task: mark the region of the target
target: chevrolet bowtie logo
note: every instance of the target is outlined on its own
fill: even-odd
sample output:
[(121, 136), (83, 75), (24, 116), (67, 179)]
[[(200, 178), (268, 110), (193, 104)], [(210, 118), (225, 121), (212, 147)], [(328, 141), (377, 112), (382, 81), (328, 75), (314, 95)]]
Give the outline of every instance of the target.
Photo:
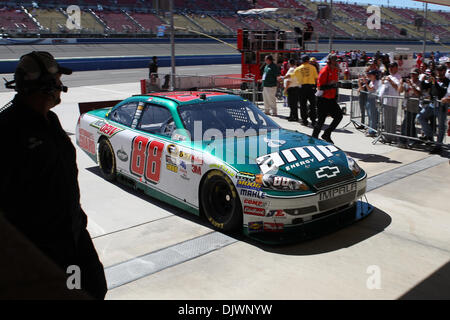
[(317, 178), (321, 178), (325, 177), (330, 178), (337, 176), (338, 173), (340, 173), (340, 171), (338, 167), (331, 167), (327, 166), (325, 167), (321, 167), (318, 171), (317, 169), (316, 174)]

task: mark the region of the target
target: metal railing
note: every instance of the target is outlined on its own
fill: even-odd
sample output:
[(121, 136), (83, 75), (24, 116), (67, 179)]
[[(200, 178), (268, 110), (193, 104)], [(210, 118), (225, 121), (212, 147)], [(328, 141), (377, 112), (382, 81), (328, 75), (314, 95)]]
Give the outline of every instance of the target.
[[(350, 121), (346, 126), (353, 124), (356, 128), (367, 130), (368, 135), (374, 138), (372, 143), (376, 145), (377, 141), (390, 143), (399, 142), (400, 144), (413, 143), (423, 143), (440, 146), (450, 150), (450, 146), (446, 141), (447, 131), (449, 123), (450, 104), (441, 102), (440, 100), (398, 96), (379, 95), (375, 93), (363, 91), (358, 92), (356, 88), (352, 87), (350, 98)], [(432, 136), (433, 140), (427, 138)]]
[[(181, 91), (195, 91), (199, 90), (208, 91), (213, 91), (236, 94), (241, 96), (248, 100), (255, 102), (262, 100), (262, 94), (258, 92), (258, 84), (254, 78), (243, 78), (223, 76), (218, 76), (214, 75), (210, 76), (188, 75), (175, 75), (174, 90)], [(152, 74), (151, 78), (141, 80), (141, 94), (153, 92), (168, 91), (170, 90), (170, 74)]]

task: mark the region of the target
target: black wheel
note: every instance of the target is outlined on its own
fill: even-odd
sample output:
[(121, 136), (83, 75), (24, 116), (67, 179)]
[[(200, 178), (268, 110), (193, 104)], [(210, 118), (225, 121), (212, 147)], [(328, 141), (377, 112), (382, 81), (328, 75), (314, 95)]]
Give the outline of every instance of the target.
[(203, 184), (200, 195), (203, 212), (210, 223), (216, 228), (225, 231), (237, 230), (238, 228), (242, 227), (242, 208), (240, 200), (238, 196), (237, 191), (231, 180), (227, 175), (220, 171), (210, 171), (207, 175)]
[(114, 181), (116, 177), (116, 161), (114, 153), (113, 148), (109, 140), (105, 139), (102, 139), (99, 144), (98, 152), (99, 166), (103, 176), (106, 180), (110, 181)]

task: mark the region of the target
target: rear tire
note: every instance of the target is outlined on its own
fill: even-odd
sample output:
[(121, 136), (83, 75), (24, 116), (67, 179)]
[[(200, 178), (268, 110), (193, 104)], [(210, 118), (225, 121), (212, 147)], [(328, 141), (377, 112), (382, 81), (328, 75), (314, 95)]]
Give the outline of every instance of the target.
[(242, 206), (236, 189), (232, 181), (227, 175), (220, 171), (215, 170), (208, 173), (202, 186), (201, 193), (200, 193), (203, 212), (208, 220), (217, 230), (230, 231), (238, 230), (238, 228), (242, 227)]
[(102, 139), (99, 144), (98, 152), (99, 166), (103, 177), (108, 181), (114, 181), (116, 178), (116, 161), (113, 148), (109, 140), (107, 139)]

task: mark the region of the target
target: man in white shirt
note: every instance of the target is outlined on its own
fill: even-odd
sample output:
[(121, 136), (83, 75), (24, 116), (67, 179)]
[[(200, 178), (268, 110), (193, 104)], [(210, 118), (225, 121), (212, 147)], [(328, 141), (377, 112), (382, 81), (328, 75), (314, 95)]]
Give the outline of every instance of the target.
[(447, 57), (446, 62), (446, 66), (447, 68), (445, 76), (446, 78), (450, 79), (450, 57)]
[[(380, 96), (382, 99), (383, 106), (384, 124), (385, 129), (386, 133), (396, 133), (397, 118), (398, 108), (400, 104), (400, 98), (394, 98), (399, 96), (398, 88), (400, 84), (401, 78), (400, 74), (398, 72), (398, 64), (395, 62), (390, 64), (388, 69), (390, 74), (391, 75), (383, 77), (382, 81), (382, 85), (380, 89)], [(391, 142), (397, 139), (393, 137), (385, 137), (386, 142)], [(383, 98), (385, 96), (389, 96), (391, 97)]]
[(296, 77), (291, 77), (291, 76), (296, 68), (296, 64), (294, 59), (289, 59), (289, 69), (284, 77), (283, 76), (284, 82), (284, 93), (287, 97), (288, 105), (290, 109), (290, 115), (287, 121), (299, 121), (298, 112), (298, 107), (300, 91), (300, 88), (298, 83)]

